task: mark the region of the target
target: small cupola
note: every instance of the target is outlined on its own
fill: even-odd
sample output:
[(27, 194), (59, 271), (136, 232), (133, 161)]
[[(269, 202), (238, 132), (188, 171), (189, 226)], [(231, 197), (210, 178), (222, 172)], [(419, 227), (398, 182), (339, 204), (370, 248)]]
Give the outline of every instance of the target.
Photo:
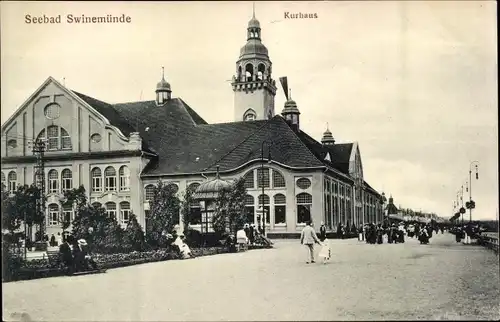
[(156, 90), (156, 104), (159, 105), (164, 105), (167, 101), (171, 99), (171, 87), (169, 83), (165, 80), (164, 75), (164, 67), (162, 67), (162, 77), (161, 81), (157, 83)]
[(284, 107), (284, 108), (281, 113), (285, 120), (294, 131), (297, 132), (300, 130), (300, 124), (299, 120), (300, 112), (297, 106), (297, 104), (291, 97), (291, 89), (289, 92), (289, 99), (285, 102)]
[(323, 138), (322, 136), (321, 143), (324, 145), (334, 145), (335, 143), (335, 139), (334, 139), (332, 134), (329, 130), (328, 123), (327, 124), (327, 128), (325, 132), (323, 134)]

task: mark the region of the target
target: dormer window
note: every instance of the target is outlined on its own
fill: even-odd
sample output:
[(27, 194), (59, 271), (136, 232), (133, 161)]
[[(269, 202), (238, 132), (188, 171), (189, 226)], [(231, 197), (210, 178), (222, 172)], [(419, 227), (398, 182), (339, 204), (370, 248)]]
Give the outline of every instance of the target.
[(256, 120), (256, 114), (254, 110), (253, 109), (249, 109), (244, 113), (243, 120), (246, 121), (252, 121)]

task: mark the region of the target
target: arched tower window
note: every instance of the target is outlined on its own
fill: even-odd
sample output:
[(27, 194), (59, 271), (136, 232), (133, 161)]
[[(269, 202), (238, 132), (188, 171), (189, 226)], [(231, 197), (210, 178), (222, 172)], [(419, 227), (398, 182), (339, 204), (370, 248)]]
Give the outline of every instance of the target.
[(240, 66), (238, 66), (238, 70), (237, 73), (238, 71), (237, 79), (240, 80), (241, 80), (242, 74), (242, 67)]
[(261, 63), (261, 64), (258, 65), (257, 79), (259, 80), (263, 80), (264, 78), (265, 69), (265, 65)]
[(253, 79), (253, 65), (250, 63), (245, 66), (245, 73), (246, 81), (252, 81)]

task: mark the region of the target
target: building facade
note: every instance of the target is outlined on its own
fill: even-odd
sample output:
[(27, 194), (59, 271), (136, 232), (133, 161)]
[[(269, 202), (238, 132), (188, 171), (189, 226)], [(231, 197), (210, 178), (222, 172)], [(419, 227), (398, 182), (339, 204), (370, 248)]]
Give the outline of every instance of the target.
[[(134, 212), (143, 228), (155, 185), (161, 180), (175, 185), (180, 197), (186, 189), (193, 189), (206, 180), (215, 177), (218, 168), (223, 179), (234, 179), (244, 177), (247, 190), (246, 211), (248, 222), (256, 222), (259, 208), (263, 206), (266, 211), (266, 231), (280, 233), (298, 233), (308, 219), (316, 223), (324, 222), (331, 231), (340, 223), (358, 226), (363, 223), (381, 221), (383, 216), (382, 196), (364, 180), (360, 150), (357, 142), (337, 144), (328, 128), (319, 142), (300, 129), (300, 113), (297, 103), (289, 97), (280, 116), (274, 114), (276, 85), (272, 77), (272, 67), (267, 48), (262, 44), (260, 23), (253, 17), (248, 24), (246, 45), (241, 48), (232, 85), (235, 98), (233, 123), (209, 124), (182, 99), (173, 97), (170, 84), (162, 77), (155, 90), (156, 100), (113, 104), (107, 103), (69, 89), (50, 77), (38, 88), (2, 127), (1, 158), (1, 182), (12, 191), (19, 185), (34, 183), (37, 160), (32, 152), (33, 142), (43, 139), (46, 143), (44, 158), (46, 192), (48, 197), (46, 231), (49, 235), (61, 231), (58, 219), (61, 215), (73, 217), (73, 209), (61, 207), (61, 199), (65, 190), (84, 185), (91, 203), (99, 203), (124, 226)], [(200, 204), (192, 204), (195, 219), (190, 226), (200, 230), (201, 217)]]

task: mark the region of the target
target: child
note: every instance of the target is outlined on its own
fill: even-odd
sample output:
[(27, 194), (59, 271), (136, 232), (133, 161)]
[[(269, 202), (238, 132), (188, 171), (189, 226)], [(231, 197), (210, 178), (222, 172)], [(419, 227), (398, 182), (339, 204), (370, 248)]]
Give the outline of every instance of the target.
[(331, 254), (330, 247), (328, 239), (326, 239), (321, 243), (322, 245), (322, 247), (320, 251), (318, 256), (321, 258), (323, 258), (323, 264), (327, 264), (326, 263), (330, 258)]

